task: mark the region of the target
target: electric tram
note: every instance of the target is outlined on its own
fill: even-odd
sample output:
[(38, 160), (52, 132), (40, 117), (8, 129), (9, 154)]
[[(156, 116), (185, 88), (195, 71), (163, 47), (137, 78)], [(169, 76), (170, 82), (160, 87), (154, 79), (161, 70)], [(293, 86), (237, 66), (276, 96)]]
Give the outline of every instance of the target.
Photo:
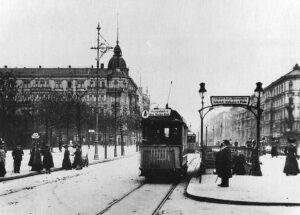
[(168, 173), (176, 175), (176, 176), (185, 175), (187, 171), (187, 137), (188, 129), (184, 120), (178, 112), (170, 108), (163, 108), (159, 109), (157, 108), (149, 111), (143, 111), (142, 128), (142, 133), (143, 139), (140, 148), (141, 157), (140, 166), (141, 174), (142, 176), (151, 177), (160, 174)]
[(188, 147), (187, 149), (188, 153), (195, 153), (197, 145), (196, 140), (196, 134), (190, 131), (189, 130), (187, 137), (187, 147)]

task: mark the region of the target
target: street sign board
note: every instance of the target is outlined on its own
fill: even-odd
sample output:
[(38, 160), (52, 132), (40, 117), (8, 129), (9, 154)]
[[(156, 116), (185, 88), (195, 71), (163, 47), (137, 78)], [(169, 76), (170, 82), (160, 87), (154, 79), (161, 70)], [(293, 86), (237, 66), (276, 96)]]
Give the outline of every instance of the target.
[(152, 109), (151, 111), (150, 109), (149, 116), (170, 116), (171, 112), (171, 109)]
[(211, 96), (211, 102), (212, 106), (217, 105), (225, 105), (223, 106), (229, 105), (227, 106), (236, 105), (249, 105), (250, 101), (250, 96)]
[(93, 133), (96, 131), (91, 129), (89, 130), (88, 131), (88, 132)]

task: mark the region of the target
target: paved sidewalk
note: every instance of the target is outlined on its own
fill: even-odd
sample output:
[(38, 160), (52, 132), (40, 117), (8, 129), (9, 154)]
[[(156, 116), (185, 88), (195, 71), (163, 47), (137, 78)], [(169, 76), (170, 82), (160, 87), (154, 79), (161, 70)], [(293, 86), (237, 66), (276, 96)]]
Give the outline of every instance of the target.
[[(89, 165), (92, 165), (106, 162), (119, 159), (137, 154), (135, 144), (130, 146), (124, 146), (125, 152), (125, 156), (120, 156), (120, 146), (117, 147), (117, 157), (114, 157), (114, 147), (112, 146), (107, 148), (107, 152), (108, 158), (104, 160), (104, 147), (100, 146), (98, 148), (99, 160), (94, 160), (94, 146), (91, 146), (89, 150), (87, 146), (83, 146), (83, 155), (88, 155), (89, 159)], [(5, 181), (22, 178), (36, 175), (41, 174), (45, 172), (39, 173), (35, 171), (30, 171), (31, 167), (27, 165), (30, 157), (30, 150), (24, 150), (24, 154), (21, 166), (20, 173), (13, 173), (13, 161), (11, 151), (6, 152), (7, 159), (6, 157), (6, 169), (7, 173), (4, 177), (0, 177), (0, 182)], [(54, 168), (51, 169), (52, 172), (58, 171), (62, 171), (61, 166), (64, 154), (64, 148), (61, 153), (57, 148), (53, 148), (54, 152), (52, 153), (54, 164)], [(69, 146), (70, 154), (75, 150)], [(70, 156), (71, 162), (73, 162), (74, 157)]]
[(187, 195), (191, 198), (202, 201), (229, 204), (251, 205), (296, 206), (300, 206), (300, 173), (296, 176), (287, 176), (282, 173), (285, 161), (285, 156), (279, 156), (276, 158), (271, 158), (270, 155), (266, 155), (260, 158), (262, 163), (261, 168), (263, 176), (238, 176), (234, 175), (230, 180), (230, 188), (224, 188), (217, 186), (222, 180), (215, 175), (209, 174), (202, 175), (201, 179), (201, 183), (199, 183), (200, 177), (193, 177), (190, 182), (187, 189)]

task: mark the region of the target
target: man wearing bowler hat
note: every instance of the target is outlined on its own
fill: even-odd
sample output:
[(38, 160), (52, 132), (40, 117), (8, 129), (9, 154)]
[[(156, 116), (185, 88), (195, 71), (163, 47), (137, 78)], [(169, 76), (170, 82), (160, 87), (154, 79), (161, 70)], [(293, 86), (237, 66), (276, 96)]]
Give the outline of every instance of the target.
[(217, 173), (218, 175), (222, 180), (221, 184), (220, 184), (217, 186), (224, 187), (229, 187), (229, 178), (233, 177), (232, 176), (231, 169), (232, 169), (231, 152), (230, 148), (229, 147), (230, 143), (228, 140), (224, 140), (223, 143), (224, 146), (221, 149), (218, 156), (218, 160), (219, 160), (217, 164), (218, 165), (217, 169), (218, 169)]

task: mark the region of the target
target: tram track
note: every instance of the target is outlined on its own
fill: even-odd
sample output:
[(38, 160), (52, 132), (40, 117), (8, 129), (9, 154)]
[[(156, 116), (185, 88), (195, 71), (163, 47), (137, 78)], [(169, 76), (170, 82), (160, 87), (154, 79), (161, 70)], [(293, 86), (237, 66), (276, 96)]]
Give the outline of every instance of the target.
[[(184, 181), (188, 183), (190, 180), (193, 174), (188, 174), (187, 177), (178, 179), (174, 182), (171, 185), (167, 190), (167, 192), (161, 194), (162, 197), (160, 201), (154, 205), (155, 209), (147, 214), (158, 215), (161, 209), (164, 205), (169, 199), (173, 192), (180, 183)], [(100, 215), (108, 213), (109, 214), (110, 209), (116, 209), (113, 207), (120, 207), (122, 204), (123, 199), (126, 203), (126, 198), (130, 198), (130, 196), (136, 194), (136, 192), (146, 185), (150, 185), (149, 186), (153, 185), (153, 183), (146, 181), (145, 182), (136, 187), (125, 194), (119, 198), (115, 200), (102, 210), (96, 214)], [(195, 168), (198, 164), (194, 164), (192, 163), (196, 160), (193, 158), (189, 161), (188, 165), (193, 164), (192, 170), (193, 173)], [(143, 192), (143, 189), (140, 191)], [(162, 185), (160, 184), (159, 184), (157, 185)], [(135, 209), (132, 210), (135, 211)]]
[(180, 182), (179, 180), (178, 182), (174, 183), (169, 190), (165, 196), (159, 204), (152, 214), (153, 215), (158, 215), (160, 210), (165, 203), (169, 198), (173, 192), (174, 190)]
[(101, 215), (105, 213), (112, 207), (116, 204), (118, 203), (134, 192), (139, 189), (147, 183), (143, 183), (141, 184), (130, 191), (126, 193), (126, 194), (119, 198), (115, 200), (111, 203), (108, 205), (110, 206), (108, 206), (98, 213), (97, 214), (97, 215)]

